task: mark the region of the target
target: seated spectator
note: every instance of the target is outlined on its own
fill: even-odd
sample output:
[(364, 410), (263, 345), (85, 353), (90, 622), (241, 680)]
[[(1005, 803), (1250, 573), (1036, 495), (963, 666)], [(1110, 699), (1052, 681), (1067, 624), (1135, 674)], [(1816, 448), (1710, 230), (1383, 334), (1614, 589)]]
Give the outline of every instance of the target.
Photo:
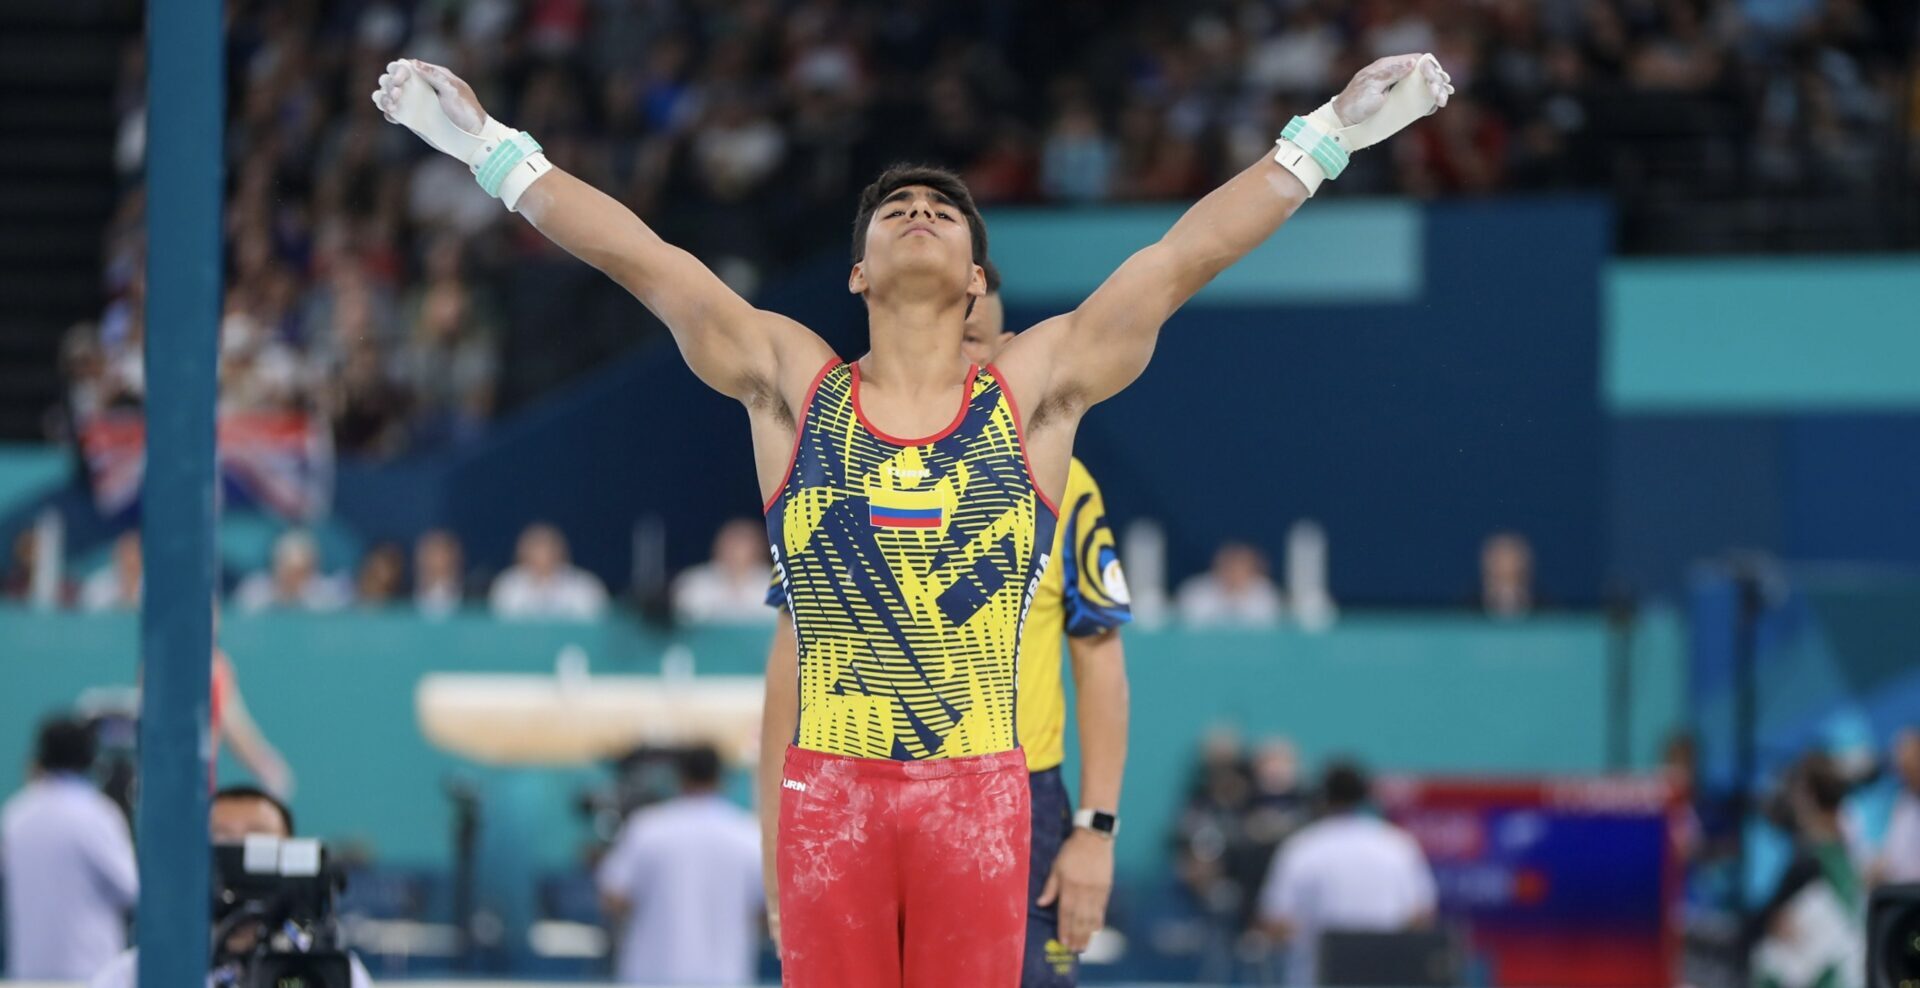
[(48, 540), (45, 533), (37, 526), (21, 530), (14, 542), (12, 563), (0, 580), (0, 599), (32, 603), (38, 606), (66, 606), (73, 602), (77, 589), (57, 568), (59, 560), (57, 552), (50, 554), (56, 565), (51, 598), (35, 597), (39, 589), (35, 585), (36, 570), (40, 563), (42, 543), (49, 541), (57, 549), (58, 539)]
[(235, 605), (244, 613), (256, 613), (268, 610), (292, 610), (318, 612), (334, 611), (346, 606), (350, 598), (349, 590), (340, 579), (318, 572), (318, 551), (312, 537), (303, 531), (291, 530), (279, 536), (274, 545), (271, 571), (249, 575), (235, 592)]
[(1208, 919), (1217, 938), (1223, 943), (1240, 930), (1251, 896), (1241, 864), (1247, 844), (1243, 829), (1253, 791), (1246, 758), (1237, 734), (1225, 727), (1216, 727), (1204, 739), (1193, 771), (1186, 803), (1178, 819), (1176, 833), (1176, 868), (1181, 881)]
[(424, 616), (441, 617), (459, 610), (467, 597), (462, 546), (456, 536), (446, 530), (436, 529), (423, 534), (415, 545), (413, 596), (416, 608)]
[(1263, 929), (1276, 939), (1289, 943), (1287, 984), (1301, 986), (1315, 984), (1319, 937), (1326, 932), (1392, 932), (1421, 928), (1432, 923), (1437, 895), (1431, 869), (1419, 845), (1402, 829), (1367, 812), (1371, 786), (1363, 770), (1355, 763), (1337, 760), (1328, 766), (1322, 780), (1323, 817), (1291, 837), (1276, 855), (1260, 895), (1259, 918)]
[(358, 606), (366, 608), (381, 608), (397, 602), (404, 586), (405, 558), (400, 546), (391, 542), (384, 542), (375, 546), (363, 557), (355, 585), (355, 601)]
[(115, 541), (110, 564), (91, 575), (82, 586), (80, 598), (82, 608), (88, 612), (136, 611), (140, 608), (142, 588), (142, 552), (139, 530), (133, 529), (122, 533)]
[(715, 537), (711, 561), (686, 569), (675, 581), (672, 589), (674, 610), (681, 620), (698, 623), (761, 623), (773, 620), (778, 613), (765, 604), (771, 573), (764, 528), (749, 519), (737, 519), (724, 524)]
[(509, 619), (593, 620), (604, 612), (608, 594), (598, 577), (570, 565), (568, 547), (563, 535), (550, 524), (536, 523), (522, 533), (516, 551), (516, 563), (495, 580), (490, 595), (491, 609), (496, 616)]
[(57, 717), (41, 726), (31, 781), (0, 810), (0, 870), (5, 876), (7, 977), (20, 980), (77, 980), (91, 977), (126, 947), (126, 916), (137, 900), (139, 884), (135, 853), (127, 821), (118, 807), (86, 777), (95, 759), (95, 739), (89, 727), (79, 721)]
[(1537, 605), (1533, 587), (1533, 559), (1530, 544), (1523, 536), (1512, 532), (1500, 532), (1489, 537), (1483, 545), (1481, 556), (1481, 587), (1478, 607), (1489, 617), (1508, 619), (1524, 618), (1534, 611)]
[[(243, 843), (250, 837), (273, 837), (285, 840), (295, 837), (293, 813), (281, 800), (267, 792), (247, 786), (232, 786), (213, 793), (208, 810), (208, 823), (211, 840), (215, 845)], [(89, 988), (135, 988), (138, 982), (138, 953), (138, 949), (125, 951), (92, 978)], [(242, 928), (229, 935), (226, 951), (231, 954), (243, 953), (258, 942), (259, 933), (253, 928)], [(349, 953), (349, 988), (372, 988), (370, 975), (357, 955)], [(209, 972), (207, 986), (237, 984), (240, 973), (229, 965)]]
[(1254, 849), (1247, 855), (1250, 876), (1248, 886), (1257, 887), (1270, 868), (1273, 856), (1284, 841), (1307, 821), (1312, 799), (1311, 791), (1300, 781), (1297, 749), (1286, 738), (1271, 738), (1262, 742), (1253, 750), (1250, 761), (1252, 793), (1245, 825), (1246, 837)]
[(1210, 571), (1185, 581), (1177, 595), (1178, 610), (1183, 621), (1195, 625), (1260, 627), (1278, 624), (1284, 616), (1284, 597), (1269, 576), (1266, 558), (1258, 549), (1245, 543), (1229, 542), (1218, 548)]
[(34, 533), (29, 529), (20, 532), (14, 539), (12, 557), (4, 574), (0, 579), (0, 595), (9, 600), (22, 601), (27, 599), (31, 591), (32, 575), (36, 553), (35, 548)]

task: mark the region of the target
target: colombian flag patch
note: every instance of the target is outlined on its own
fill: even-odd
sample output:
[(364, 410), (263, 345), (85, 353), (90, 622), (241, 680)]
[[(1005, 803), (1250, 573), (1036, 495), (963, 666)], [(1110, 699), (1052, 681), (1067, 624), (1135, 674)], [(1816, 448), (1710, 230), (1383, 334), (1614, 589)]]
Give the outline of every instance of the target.
[(908, 507), (883, 504), (878, 501), (870, 501), (870, 522), (876, 528), (918, 528), (937, 529), (943, 527), (945, 511), (942, 507)]

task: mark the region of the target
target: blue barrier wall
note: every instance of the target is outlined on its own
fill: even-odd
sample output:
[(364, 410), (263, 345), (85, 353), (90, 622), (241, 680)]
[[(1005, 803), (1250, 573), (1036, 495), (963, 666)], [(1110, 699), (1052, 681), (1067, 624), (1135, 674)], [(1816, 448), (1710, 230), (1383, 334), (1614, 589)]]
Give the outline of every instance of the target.
[[(1198, 298), (1168, 325), (1150, 370), (1134, 388), (1088, 416), (1078, 450), (1104, 484), (1116, 521), (1147, 514), (1167, 522), (1176, 577), (1201, 569), (1219, 539), (1248, 537), (1277, 553), (1287, 526), (1300, 517), (1318, 517), (1332, 537), (1332, 589), (1347, 601), (1458, 602), (1475, 590), (1478, 542), (1496, 528), (1518, 528), (1535, 540), (1543, 591), (1568, 604), (1596, 598), (1604, 569), (1601, 411), (1597, 402), (1599, 269), (1610, 243), (1608, 212), (1596, 202), (1529, 201), (1420, 208), (1397, 203), (1317, 203), (1258, 263), (1312, 277), (1239, 278)], [(567, 527), (581, 561), (618, 585), (629, 575), (631, 524), (649, 513), (673, 520), (668, 549), (674, 566), (701, 559), (719, 522), (758, 511), (744, 412), (700, 385), (665, 345), (631, 358), (511, 422), (483, 451), (430, 463), (343, 471), (339, 510), (371, 537), (411, 534), (436, 517), (452, 520), (486, 564), (506, 561), (516, 529), (539, 516)], [(768, 290), (758, 302), (819, 329), (848, 358), (864, 351), (863, 312), (844, 291), (845, 263), (829, 257)], [(1118, 222), (1106, 213), (1012, 214), (994, 242), (1001, 257), (1022, 257), (1024, 229), (1043, 247), (1077, 235), (1119, 258), (1173, 219), (1172, 211), (1124, 211), (1125, 236), (1141, 242), (1114, 248), (1083, 227)], [(1010, 323), (1031, 323), (1091, 289), (1105, 265), (1039, 271), (1023, 289), (1020, 268), (1007, 269)], [(1350, 269), (1371, 263), (1393, 278), (1354, 278)], [(1371, 237), (1345, 236), (1345, 226), (1372, 231)]]
[(1841, 258), (1725, 258), (1708, 261), (1650, 260), (1611, 263), (1606, 273), (1604, 399), (1612, 418), (1608, 476), (1612, 580), (1644, 591), (1678, 589), (1689, 562), (1733, 549), (1759, 549), (1791, 561), (1856, 561), (1920, 568), (1920, 388), (1911, 300), (1920, 296), (1920, 256)]

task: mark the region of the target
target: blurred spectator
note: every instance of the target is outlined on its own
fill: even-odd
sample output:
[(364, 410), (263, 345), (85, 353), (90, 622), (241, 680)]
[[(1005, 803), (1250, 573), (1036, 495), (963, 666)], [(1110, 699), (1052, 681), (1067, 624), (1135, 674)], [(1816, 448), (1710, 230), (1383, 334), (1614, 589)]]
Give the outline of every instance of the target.
[(396, 603), (402, 595), (405, 581), (405, 554), (399, 545), (391, 542), (383, 542), (370, 549), (362, 559), (355, 586), (355, 601), (358, 606), (368, 608), (382, 608)]
[[(224, 650), (216, 645), (212, 654), (210, 712), (210, 732), (214, 737), (216, 758), (221, 743), (230, 744), (234, 755), (266, 789), (283, 799), (292, 797), (296, 779), (286, 760), (268, 739), (251, 714), (231, 659)], [(217, 607), (214, 613), (214, 630), (216, 641), (219, 637), (220, 615)]]
[(1273, 856), (1284, 841), (1307, 822), (1312, 806), (1312, 796), (1300, 779), (1298, 752), (1292, 742), (1284, 738), (1271, 738), (1257, 745), (1250, 758), (1251, 795), (1243, 829), (1250, 847), (1246, 855), (1247, 874), (1242, 878), (1247, 888), (1257, 887), (1270, 869)]
[(121, 611), (138, 611), (141, 605), (142, 583), (142, 550), (139, 530), (133, 529), (122, 533), (114, 542), (111, 562), (90, 576), (81, 587), (80, 601), (82, 608), (90, 612)]
[(1864, 885), (1854, 866), (1841, 825), (1840, 809), (1851, 787), (1832, 757), (1816, 751), (1803, 756), (1788, 773), (1772, 815), (1794, 835), (1795, 851), (1789, 866), (1749, 929), (1754, 982), (1789, 988), (1858, 984), (1865, 966)]
[(1874, 865), (1875, 883), (1900, 884), (1920, 882), (1920, 730), (1909, 728), (1897, 733), (1893, 745), (1893, 762), (1899, 785), (1899, 789), (1882, 847)]
[(1408, 150), (1401, 158), (1403, 187), (1414, 194), (1426, 197), (1488, 194), (1504, 186), (1509, 135), (1502, 121), (1468, 97), (1451, 102), (1444, 114), (1436, 114), (1429, 125), (1415, 128), (1409, 134)]
[(34, 532), (30, 528), (18, 532), (13, 543), (11, 558), (3, 578), (0, 578), (0, 595), (11, 601), (25, 601), (31, 593), (32, 577), (36, 555)]
[(318, 547), (308, 533), (298, 530), (288, 530), (274, 542), (270, 571), (252, 574), (242, 581), (235, 593), (235, 604), (244, 613), (256, 613), (269, 610), (286, 610), (320, 612), (334, 611), (345, 607), (351, 599), (350, 590), (342, 579), (318, 572)]
[(1669, 738), (1663, 748), (1660, 769), (1682, 810), (1674, 828), (1673, 839), (1678, 856), (1691, 867), (1697, 864), (1705, 853), (1705, 832), (1697, 805), (1700, 795), (1697, 784), (1698, 758), (1697, 745), (1691, 734), (1679, 733)]
[(1393, 932), (1421, 927), (1432, 921), (1437, 899), (1432, 871), (1419, 845), (1405, 831), (1369, 813), (1370, 783), (1364, 771), (1354, 762), (1334, 761), (1325, 768), (1321, 788), (1324, 816), (1292, 836), (1276, 857), (1260, 896), (1260, 920), (1270, 935), (1288, 943), (1287, 982), (1295, 986), (1314, 985), (1319, 937), (1326, 932)]
[(1483, 545), (1481, 553), (1481, 588), (1478, 599), (1479, 607), (1488, 617), (1509, 619), (1527, 617), (1537, 606), (1533, 588), (1533, 559), (1531, 546), (1523, 536), (1510, 532), (1501, 532), (1489, 537)]
[(617, 977), (624, 984), (737, 986), (754, 983), (753, 961), (758, 943), (758, 914), (764, 901), (757, 825), (751, 815), (719, 793), (720, 761), (712, 747), (698, 747), (682, 754), (679, 767), (680, 794), (667, 802), (635, 812), (626, 822), (597, 870), (596, 880), (608, 918), (619, 927)]
[(1071, 202), (1100, 200), (1108, 197), (1114, 184), (1116, 153), (1112, 141), (1105, 135), (1091, 101), (1077, 95), (1068, 99), (1054, 120), (1041, 155), (1041, 187), (1049, 196)]
[(413, 595), (416, 609), (425, 616), (440, 617), (455, 612), (462, 607), (467, 597), (463, 550), (457, 537), (442, 528), (422, 534), (415, 546)]
[[(0, 583), (0, 599), (32, 603), (36, 606), (69, 606), (76, 598), (77, 588), (60, 568), (61, 557), (57, 550), (60, 539), (44, 530), (45, 526), (35, 525), (19, 532), (14, 541), (12, 559)], [(36, 570), (50, 559), (54, 568), (44, 575), (48, 578), (42, 588), (36, 588)], [(41, 551), (42, 543), (51, 545), (56, 549), (43, 557)], [(44, 596), (36, 595), (44, 590)]]
[(537, 523), (528, 527), (520, 537), (516, 553), (516, 563), (496, 579), (490, 593), (491, 609), (496, 616), (511, 619), (591, 620), (599, 617), (605, 609), (608, 595), (598, 577), (571, 565), (565, 537), (552, 525)]
[(458, 281), (448, 280), (430, 285), (423, 294), (411, 337), (395, 357), (399, 377), (412, 399), (413, 442), (428, 446), (472, 439), (492, 413), (498, 356), (491, 334), (477, 325), (469, 290)]
[(120, 809), (87, 778), (95, 757), (95, 739), (86, 723), (59, 717), (41, 725), (32, 775), (24, 789), (8, 800), (0, 814), (0, 871), (5, 877), (7, 976), (17, 980), (75, 981), (90, 978), (126, 947), (126, 916), (138, 899), (138, 872), (127, 822)]
[(1203, 739), (1186, 804), (1178, 821), (1178, 871), (1181, 881), (1209, 921), (1216, 948), (1225, 950), (1245, 924), (1258, 874), (1249, 879), (1246, 866), (1250, 848), (1245, 826), (1252, 801), (1253, 785), (1238, 737), (1230, 729), (1214, 729)]
[(1267, 559), (1257, 548), (1242, 542), (1228, 542), (1217, 549), (1210, 572), (1190, 578), (1182, 585), (1176, 598), (1181, 620), (1196, 626), (1230, 626), (1263, 627), (1280, 623), (1284, 614), (1284, 601), (1280, 590), (1269, 577)]
[(369, 340), (358, 340), (348, 348), (334, 388), (332, 422), (335, 442), (340, 451), (374, 458), (390, 457), (403, 450), (408, 439), (406, 416), (412, 406), (407, 393), (388, 373), (377, 344)]
[(686, 569), (674, 582), (672, 593), (675, 612), (681, 620), (696, 623), (766, 623), (779, 615), (765, 603), (771, 572), (764, 527), (748, 519), (735, 519), (724, 524), (716, 535), (710, 561)]

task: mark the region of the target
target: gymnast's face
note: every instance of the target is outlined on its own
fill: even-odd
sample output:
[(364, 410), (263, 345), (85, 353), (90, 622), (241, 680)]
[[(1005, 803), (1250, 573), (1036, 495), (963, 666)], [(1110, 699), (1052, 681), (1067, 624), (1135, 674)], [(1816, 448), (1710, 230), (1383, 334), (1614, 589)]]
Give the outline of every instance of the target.
[(973, 261), (972, 234), (963, 210), (950, 197), (924, 185), (905, 185), (882, 200), (868, 223), (862, 260), (855, 264), (849, 280), (849, 291), (870, 297), (895, 292), (984, 296), (985, 274)]

